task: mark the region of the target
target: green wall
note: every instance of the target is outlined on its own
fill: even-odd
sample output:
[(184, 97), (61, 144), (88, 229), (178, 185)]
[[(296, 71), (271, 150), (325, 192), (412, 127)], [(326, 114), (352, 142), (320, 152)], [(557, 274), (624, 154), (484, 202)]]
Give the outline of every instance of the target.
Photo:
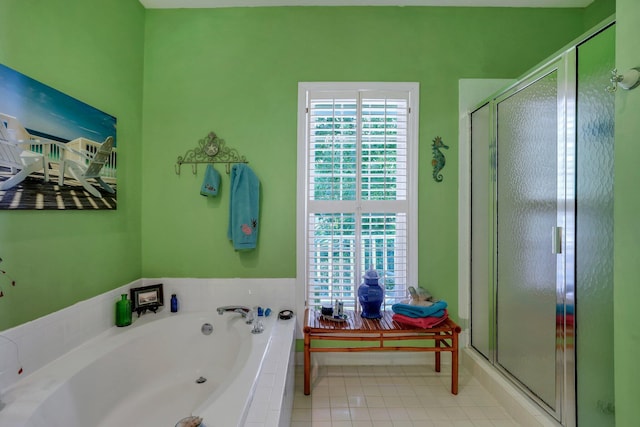
[[(0, 300), (0, 330), (17, 325), (142, 277), (295, 277), (297, 82), (302, 81), (416, 81), (421, 83), (420, 151), (420, 283), (451, 303), (452, 313), (457, 318), (457, 90), (459, 78), (514, 78), (582, 33), (587, 22), (604, 19), (611, 0), (600, 0), (587, 9), (447, 8), (383, 7), (236, 8), (205, 10), (145, 10), (134, 0), (31, 0), (3, 0), (0, 21), (0, 62), (117, 117), (119, 146), (119, 206), (117, 211), (77, 212), (0, 211), (0, 255), (3, 267), (19, 284), (14, 288), (0, 281), (6, 296)], [(226, 238), (228, 199), (228, 176), (224, 175), (221, 196), (211, 200), (198, 195), (204, 168), (195, 177), (186, 166), (179, 177), (174, 172), (175, 161), (212, 129), (246, 157), (262, 181), (262, 226), (258, 250), (246, 253), (235, 253)], [(444, 182), (437, 184), (431, 179), (430, 146), (432, 138), (440, 135), (449, 146)]]
[[(404, 8), (290, 8), (146, 11), (135, 0), (0, 0), (0, 62), (117, 117), (119, 148), (119, 206), (117, 211), (79, 212), (0, 211), (0, 265), (18, 282), (13, 289), (1, 275), (0, 330), (17, 325), (144, 276), (235, 277), (295, 277), (296, 82), (320, 80), (400, 80), (421, 82), (420, 262), (422, 284), (448, 300), (456, 302), (457, 82), (460, 78), (514, 78), (612, 13), (613, 0), (598, 0), (584, 10)], [(635, 356), (640, 350), (640, 340), (635, 313), (640, 296), (638, 254), (640, 250), (639, 199), (635, 192), (639, 179), (640, 91), (616, 94), (615, 275), (615, 344), (616, 420), (618, 426), (632, 426), (637, 422), (640, 375)], [(203, 174), (193, 176), (187, 167), (178, 178), (173, 169), (176, 157), (192, 147), (212, 129), (247, 156), (263, 183), (263, 227), (257, 252), (235, 254), (226, 240), (228, 176), (219, 199), (206, 199), (196, 194)], [(636, 41), (640, 39), (640, 4), (635, 0), (617, 0), (616, 57), (619, 70), (640, 65)], [(430, 177), (430, 141), (438, 134), (450, 145), (444, 183), (435, 184)]]
[[(640, 354), (640, 333), (637, 304), (640, 299), (640, 223), (639, 219), (640, 201), (637, 189), (640, 182), (640, 123), (640, 88), (629, 91), (619, 90), (616, 94), (615, 162), (614, 205), (614, 342), (616, 425), (622, 427), (638, 425), (640, 410), (638, 403), (640, 392), (640, 370), (638, 366), (638, 354)], [(640, 15), (640, 3), (636, 0), (617, 0), (616, 45), (616, 66), (621, 72), (640, 65), (640, 56), (638, 45), (640, 38), (640, 27), (637, 22)]]
[(615, 14), (616, 10), (616, 0), (594, 0), (588, 7), (584, 9), (584, 31), (587, 32), (598, 24), (603, 20), (608, 17)]
[[(142, 276), (237, 277), (295, 277), (297, 83), (301, 81), (414, 81), (420, 83), (420, 171), (419, 182), (420, 284), (451, 303), (452, 314), (457, 317), (457, 178), (458, 80), (462, 78), (508, 78), (517, 76), (583, 32), (583, 10), (562, 9), (364, 7), (287, 7), (279, 8), (244, 8), (201, 10), (147, 10), (146, 28), (143, 146)], [(226, 237), (228, 210), (228, 176), (223, 177), (222, 196), (212, 200), (198, 195), (204, 170), (202, 166), (195, 177), (187, 165), (178, 177), (173, 170), (175, 161), (212, 129), (247, 158), (262, 182), (261, 231), (258, 250), (248, 253), (235, 253)], [(442, 184), (432, 180), (430, 143), (438, 135), (450, 146)]]
[(0, 330), (34, 319), (129, 282), (140, 277), (141, 129), (144, 8), (137, 2), (129, 0), (1, 0), (0, 5), (0, 62), (118, 118), (118, 211), (0, 211), (0, 256), (4, 260), (0, 267), (14, 278), (18, 286), (11, 288), (7, 276), (0, 276), (0, 286), (6, 295), (0, 299)]

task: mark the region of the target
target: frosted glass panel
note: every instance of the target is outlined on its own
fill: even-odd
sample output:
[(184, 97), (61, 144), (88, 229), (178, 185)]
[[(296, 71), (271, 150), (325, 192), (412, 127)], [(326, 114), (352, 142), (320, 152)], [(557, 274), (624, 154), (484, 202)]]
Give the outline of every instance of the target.
[(610, 72), (614, 68), (615, 28), (611, 27), (578, 47), (577, 146), (577, 238), (576, 242), (577, 256), (576, 296), (577, 318), (577, 411), (579, 427), (609, 427), (615, 425), (613, 410), (614, 397), (613, 330), (613, 213), (614, 143), (614, 95), (602, 89), (607, 86)]
[(497, 245), (497, 363), (510, 373), (551, 408), (556, 409), (556, 256), (551, 251), (552, 228), (557, 222), (557, 164), (558, 160), (557, 141), (557, 72), (553, 71), (498, 104), (498, 122)]
[(490, 273), (492, 248), (490, 210), (492, 180), (490, 180), (490, 105), (485, 105), (471, 114), (471, 145), (472, 173), (471, 206), (472, 215), (471, 224), (471, 320), (471, 345), (490, 360), (492, 309), (492, 290)]

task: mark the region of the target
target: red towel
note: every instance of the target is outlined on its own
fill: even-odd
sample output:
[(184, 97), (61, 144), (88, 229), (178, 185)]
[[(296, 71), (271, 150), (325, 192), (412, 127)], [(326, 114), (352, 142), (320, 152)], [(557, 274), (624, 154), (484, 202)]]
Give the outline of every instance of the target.
[(415, 318), (399, 314), (393, 314), (392, 319), (397, 322), (403, 324), (427, 329), (432, 328), (440, 324), (445, 321), (448, 317), (448, 313), (445, 308), (445, 314), (441, 317), (430, 317), (432, 316), (425, 317)]

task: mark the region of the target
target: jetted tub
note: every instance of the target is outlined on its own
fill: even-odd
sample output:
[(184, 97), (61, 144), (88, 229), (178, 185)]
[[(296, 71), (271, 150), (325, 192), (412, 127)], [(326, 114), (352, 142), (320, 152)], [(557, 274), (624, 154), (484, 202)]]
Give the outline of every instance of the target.
[[(161, 315), (147, 314), (136, 320), (132, 326), (121, 328), (113, 327), (25, 378), (3, 393), (1, 397), (4, 406), (0, 411), (0, 427), (98, 427), (131, 426), (146, 427), (173, 426), (180, 420), (191, 415), (203, 417), (203, 427), (244, 426), (266, 358), (277, 359), (268, 362), (272, 373), (286, 373), (292, 363), (281, 356), (291, 354), (283, 343), (292, 349), (294, 321), (277, 320), (275, 315), (263, 319), (264, 333), (252, 335), (251, 328), (238, 313), (199, 313)], [(207, 323), (213, 326), (213, 332), (206, 336), (201, 329)], [(280, 394), (284, 394), (284, 382), (281, 382)], [(275, 365), (284, 363), (284, 371)], [(274, 389), (265, 392), (279, 393)]]

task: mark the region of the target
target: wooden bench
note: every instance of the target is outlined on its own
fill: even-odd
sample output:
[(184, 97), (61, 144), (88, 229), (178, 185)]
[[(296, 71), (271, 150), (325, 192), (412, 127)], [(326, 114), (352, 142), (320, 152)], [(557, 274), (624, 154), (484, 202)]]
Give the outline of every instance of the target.
[[(342, 322), (323, 319), (319, 311), (306, 308), (304, 322), (304, 394), (309, 396), (311, 389), (310, 385), (311, 381), (310, 369), (312, 352), (352, 352), (375, 351), (410, 351), (435, 352), (435, 371), (440, 372), (441, 352), (450, 352), (452, 357), (451, 380), (451, 394), (458, 395), (458, 353), (459, 343), (458, 336), (461, 331), (460, 327), (450, 319), (433, 328), (425, 329), (400, 324), (392, 320), (392, 312), (384, 311), (382, 319), (366, 319), (351, 311), (345, 312), (347, 319)], [(355, 347), (351, 346), (329, 347), (312, 347), (311, 343), (315, 340), (347, 341), (354, 342), (376, 342), (377, 346)], [(403, 346), (398, 344), (408, 340), (431, 340), (434, 345), (416, 346)]]

